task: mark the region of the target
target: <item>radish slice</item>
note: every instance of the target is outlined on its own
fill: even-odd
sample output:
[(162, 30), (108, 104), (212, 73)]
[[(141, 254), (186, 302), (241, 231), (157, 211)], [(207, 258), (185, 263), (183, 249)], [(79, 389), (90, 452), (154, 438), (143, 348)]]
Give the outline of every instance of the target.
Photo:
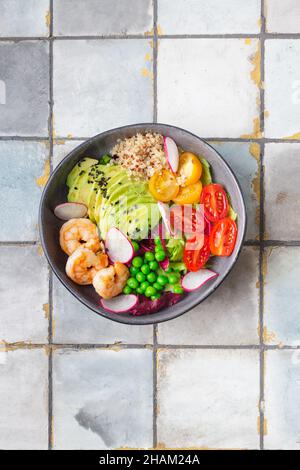
[(64, 203), (60, 204), (55, 207), (54, 212), (55, 216), (62, 220), (66, 220), (65, 221), (69, 220), (73, 218), (82, 218), (86, 216), (88, 211), (88, 209), (86, 205), (81, 203), (72, 202), (70, 203)]
[(202, 269), (196, 272), (188, 272), (182, 279), (181, 283), (182, 287), (185, 291), (190, 292), (196, 290), (201, 287), (207, 282), (212, 279), (218, 276), (218, 274), (211, 270), (207, 269)]
[(176, 173), (178, 169), (179, 161), (179, 154), (177, 146), (173, 139), (169, 137), (164, 137), (164, 149), (168, 163), (172, 171), (172, 172)]
[(137, 305), (138, 301), (138, 297), (136, 295), (132, 294), (127, 294), (129, 295), (120, 295), (110, 299), (101, 299), (100, 304), (107, 310), (113, 313), (123, 313), (128, 311)]
[(164, 270), (168, 269), (169, 265), (170, 265), (170, 261), (169, 258), (165, 258), (165, 260), (160, 262), (159, 261), (159, 266)]
[(162, 217), (162, 219), (167, 230), (171, 235), (174, 235), (174, 233), (171, 227), (170, 220), (170, 214), (169, 207), (167, 204), (163, 204), (165, 203), (159, 201), (157, 204)]
[(108, 230), (105, 242), (105, 246), (109, 257), (112, 262), (118, 261), (122, 263), (128, 263), (132, 258), (134, 254), (134, 248), (131, 242), (120, 230), (115, 227), (113, 227)]

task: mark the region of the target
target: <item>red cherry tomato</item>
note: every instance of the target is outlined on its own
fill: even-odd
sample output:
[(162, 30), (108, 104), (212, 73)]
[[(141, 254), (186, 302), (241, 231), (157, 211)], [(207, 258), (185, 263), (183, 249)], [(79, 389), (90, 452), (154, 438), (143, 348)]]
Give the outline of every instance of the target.
[(205, 215), (210, 222), (216, 222), (222, 218), (226, 217), (229, 208), (228, 199), (225, 191), (221, 185), (217, 184), (210, 184), (203, 187), (200, 199), (200, 203), (204, 205)]
[(219, 256), (230, 256), (232, 253), (235, 246), (237, 235), (237, 226), (235, 222), (228, 217), (219, 221), (214, 225), (210, 234), (209, 241), (210, 249), (213, 254)]
[(206, 263), (209, 258), (211, 253), (210, 254), (209, 237), (206, 235), (202, 235), (198, 236), (195, 236), (187, 241), (185, 246), (184, 255), (184, 262), (186, 266), (189, 271), (197, 271), (201, 269)]

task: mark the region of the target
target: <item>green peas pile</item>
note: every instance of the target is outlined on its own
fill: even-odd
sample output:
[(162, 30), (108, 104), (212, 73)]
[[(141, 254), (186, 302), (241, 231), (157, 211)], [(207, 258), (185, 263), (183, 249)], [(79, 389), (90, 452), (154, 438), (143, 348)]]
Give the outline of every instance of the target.
[[(159, 264), (160, 261), (164, 261), (166, 258), (166, 254), (164, 250), (160, 239), (158, 236), (155, 240), (155, 248), (154, 252), (146, 252), (143, 257), (141, 256), (135, 256), (132, 260), (130, 271), (131, 275), (127, 281), (127, 283), (123, 290), (124, 295), (125, 294), (135, 293), (144, 295), (152, 300), (159, 299), (164, 290), (166, 285), (173, 284), (173, 292), (178, 293), (183, 293), (183, 290), (180, 285), (180, 274), (170, 269), (163, 274)], [(134, 250), (136, 251), (140, 248), (135, 241)]]

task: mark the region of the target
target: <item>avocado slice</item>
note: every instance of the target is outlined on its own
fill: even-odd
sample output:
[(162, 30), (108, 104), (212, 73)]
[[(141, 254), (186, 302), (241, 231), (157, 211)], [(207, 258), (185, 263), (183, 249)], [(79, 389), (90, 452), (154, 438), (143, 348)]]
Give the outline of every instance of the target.
[(95, 159), (89, 157), (85, 157), (79, 161), (73, 168), (69, 174), (66, 181), (67, 186), (70, 188), (74, 185), (79, 175), (79, 174), (82, 170), (86, 171), (87, 170), (92, 166), (98, 163), (99, 161)]

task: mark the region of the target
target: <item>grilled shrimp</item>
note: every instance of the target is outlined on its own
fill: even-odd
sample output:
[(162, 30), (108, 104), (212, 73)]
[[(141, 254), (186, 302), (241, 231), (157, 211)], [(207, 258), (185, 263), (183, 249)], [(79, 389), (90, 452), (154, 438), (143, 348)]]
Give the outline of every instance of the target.
[(83, 246), (81, 246), (74, 251), (69, 257), (66, 264), (66, 272), (69, 277), (76, 283), (81, 285), (85, 285), (92, 284), (93, 278), (97, 273), (108, 265), (108, 258), (106, 254), (100, 252), (96, 253), (89, 249)]
[(115, 262), (114, 264), (108, 267), (97, 272), (93, 280), (93, 285), (96, 291), (102, 298), (107, 299), (114, 297), (121, 293), (130, 275), (127, 266), (119, 262)]
[(103, 247), (100, 241), (96, 225), (92, 223), (89, 219), (81, 218), (75, 218), (70, 220), (63, 224), (60, 230), (60, 245), (63, 251), (69, 255), (70, 255), (79, 247), (83, 246), (91, 250), (96, 253), (98, 251)]

